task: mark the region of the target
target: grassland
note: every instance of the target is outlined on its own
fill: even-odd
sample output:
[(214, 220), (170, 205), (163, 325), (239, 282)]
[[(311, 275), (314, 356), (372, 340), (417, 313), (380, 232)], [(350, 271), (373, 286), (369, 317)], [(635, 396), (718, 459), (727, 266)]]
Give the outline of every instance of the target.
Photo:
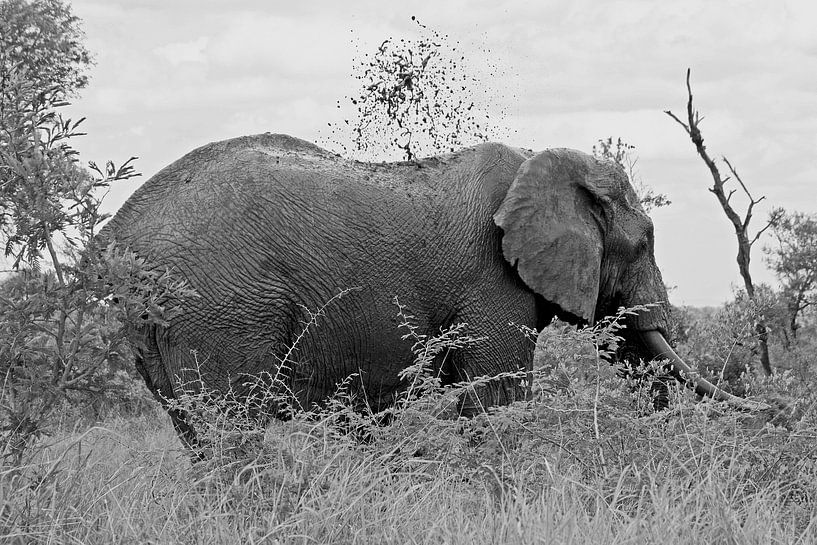
[(5, 468), (0, 476), (0, 510), (4, 543), (351, 543), (817, 543), (817, 493), (817, 424), (812, 407), (802, 400), (781, 427), (771, 424), (767, 415), (744, 415), (710, 403), (695, 403), (686, 392), (674, 391), (671, 409), (652, 414), (642, 402), (644, 393), (627, 387), (611, 367), (572, 379), (567, 387), (555, 393), (540, 391), (536, 400), (504, 408), (472, 420), (440, 418), (439, 408), (452, 400), (450, 393), (432, 393), (414, 398), (396, 407), (391, 425), (382, 426), (337, 404), (323, 412), (265, 426), (242, 425), (219, 417), (204, 426), (210, 446), (208, 459), (193, 463), (161, 411), (129, 417), (113, 417), (89, 428), (68, 418), (38, 444), (23, 467)]

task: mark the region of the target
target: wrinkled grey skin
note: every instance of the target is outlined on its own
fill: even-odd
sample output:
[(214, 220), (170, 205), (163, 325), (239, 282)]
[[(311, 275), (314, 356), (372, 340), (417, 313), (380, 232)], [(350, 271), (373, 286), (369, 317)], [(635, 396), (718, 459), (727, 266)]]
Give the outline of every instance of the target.
[[(293, 368), (285, 377), (300, 406), (309, 407), (335, 392), (338, 381), (358, 372), (352, 384), (360, 399), (376, 410), (388, 406), (402, 386), (397, 373), (412, 363), (411, 340), (403, 340), (394, 295), (413, 317), (420, 333), (432, 335), (457, 322), (467, 322), (468, 332), (488, 340), (450, 354), (440, 365), (445, 382), (530, 368), (534, 346), (512, 323), (541, 328), (557, 315), (574, 323), (590, 323), (622, 306), (665, 303), (630, 320), (632, 331), (657, 331), (665, 336), (668, 328), (667, 295), (653, 255), (653, 227), (621, 169), (575, 150), (555, 149), (534, 153), (491, 142), (415, 163), (370, 164), (346, 160), (299, 139), (282, 135), (264, 134), (213, 143), (193, 151), (152, 177), (129, 199), (101, 234), (131, 248), (157, 266), (169, 266), (199, 292), (166, 327), (130, 328), (139, 370), (158, 399), (176, 397), (181, 381), (195, 377), (186, 370), (197, 368), (209, 388), (244, 390), (248, 374), (272, 373), (302, 330), (306, 307), (314, 312), (342, 290), (359, 287), (331, 304), (298, 344)], [(463, 399), (462, 411), (473, 412), (478, 402), (486, 406), (507, 403), (524, 396), (517, 382), (499, 382), (479, 392), (479, 400)], [(170, 412), (178, 429), (190, 441), (193, 436), (182, 415)]]

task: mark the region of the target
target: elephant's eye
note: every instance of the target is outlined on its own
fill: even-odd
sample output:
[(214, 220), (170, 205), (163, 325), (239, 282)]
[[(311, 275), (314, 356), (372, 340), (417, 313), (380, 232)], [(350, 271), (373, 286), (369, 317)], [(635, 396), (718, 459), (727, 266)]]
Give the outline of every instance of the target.
[(654, 228), (651, 222), (646, 231), (643, 243), (646, 251), (653, 252), (654, 248)]
[(654, 226), (652, 222), (648, 218), (643, 227), (644, 233), (642, 243), (646, 245), (649, 250), (654, 246)]

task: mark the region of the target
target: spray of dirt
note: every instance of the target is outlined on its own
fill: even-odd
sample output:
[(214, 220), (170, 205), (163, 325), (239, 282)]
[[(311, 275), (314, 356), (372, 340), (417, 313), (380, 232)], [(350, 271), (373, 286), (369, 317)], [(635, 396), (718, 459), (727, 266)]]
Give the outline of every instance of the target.
[(468, 49), (468, 56), (459, 41), (428, 27), (412, 17), (419, 34), (415, 39), (389, 37), (372, 53), (361, 52), (360, 43), (356, 44), (357, 53), (353, 62), (352, 77), (359, 82), (359, 91), (338, 101), (337, 106), (344, 115), (340, 122), (328, 123), (329, 133), (322, 139), (324, 144), (344, 155), (355, 159), (375, 161), (396, 159), (413, 160), (423, 156), (445, 153), (486, 140), (501, 138), (510, 132), (502, 123), (507, 114), (502, 88), (506, 88), (504, 72), (495, 61), (491, 50), (483, 45)]

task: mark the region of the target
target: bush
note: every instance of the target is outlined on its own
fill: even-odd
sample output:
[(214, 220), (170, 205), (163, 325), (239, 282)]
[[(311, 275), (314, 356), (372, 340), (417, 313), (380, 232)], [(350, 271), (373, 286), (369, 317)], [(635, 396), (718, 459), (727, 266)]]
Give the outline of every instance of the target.
[[(110, 420), (111, 431), (98, 428), (65, 436), (60, 443), (38, 448), (18, 474), (0, 473), (0, 527), (28, 541), (253, 542), (413, 542), (488, 543), (654, 541), (684, 543), (692, 541), (790, 542), (814, 537), (817, 460), (812, 446), (817, 427), (813, 396), (789, 430), (768, 425), (761, 416), (739, 413), (717, 403), (695, 403), (690, 393), (678, 387), (671, 390), (669, 411), (649, 412), (649, 392), (599, 357), (615, 348), (617, 330), (611, 321), (592, 329), (559, 328), (539, 338), (533, 399), (494, 409), (473, 419), (440, 418), (472, 384), (441, 387), (428, 364), (433, 354), (469, 343), (462, 325), (432, 338), (415, 337), (416, 366), (404, 377), (412, 386), (388, 413), (389, 426), (382, 426), (383, 414), (361, 413), (343, 390), (323, 409), (293, 413), (290, 421), (267, 423), (246, 401), (199, 390), (179, 400), (188, 411), (199, 411), (201, 430), (208, 436), (212, 455), (191, 465), (169, 426), (163, 429), (159, 444), (145, 419)], [(406, 334), (415, 336), (410, 317), (401, 310)]]
[[(175, 281), (169, 271), (153, 268), (132, 253), (114, 246), (100, 247), (96, 231), (107, 216), (100, 212), (101, 198), (113, 182), (137, 176), (130, 159), (118, 167), (109, 161), (103, 169), (90, 162), (90, 170), (81, 167), (70, 141), (78, 135), (81, 122), (63, 118), (59, 110), (67, 104), (65, 99), (86, 83), (80, 71), (89, 62), (87, 52), (76, 40), (82, 34), (68, 8), (58, 0), (35, 3), (16, 0), (0, 3), (3, 12), (0, 57), (0, 228), (5, 240), (5, 257), (13, 257), (13, 268), (23, 271), (0, 286), (0, 335), (6, 341), (0, 345), (0, 452), (3, 461), (19, 466), (28, 447), (49, 429), (53, 416), (67, 404), (78, 400), (98, 402), (107, 390), (119, 388), (115, 379), (128, 352), (121, 323), (159, 323), (171, 317), (181, 298), (194, 295), (182, 282)], [(48, 46), (60, 50), (49, 56)]]

